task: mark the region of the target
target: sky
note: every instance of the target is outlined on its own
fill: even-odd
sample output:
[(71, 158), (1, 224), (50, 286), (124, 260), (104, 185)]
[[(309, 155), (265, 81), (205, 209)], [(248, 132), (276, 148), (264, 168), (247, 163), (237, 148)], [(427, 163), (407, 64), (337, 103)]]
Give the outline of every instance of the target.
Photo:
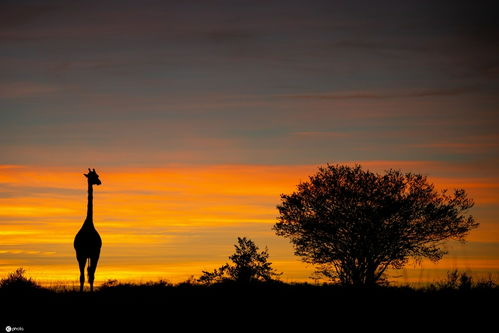
[(470, 233), (467, 244), (449, 242), (449, 255), (438, 264), (426, 263), (392, 274), (402, 280), (425, 280), (454, 267), (475, 272), (499, 272), (499, 13), (492, 2), (446, 1), (302, 1), (17, 1), (0, 1), (0, 276), (22, 266), (37, 279), (52, 281), (77, 281), (78, 273), (72, 242), (86, 215), (86, 181), (82, 174), (90, 167), (97, 170), (103, 183), (94, 193), (94, 221), (104, 243), (95, 281), (115, 278), (137, 280), (162, 278), (178, 281), (222, 265), (231, 253), (238, 236), (250, 237), (263, 249), (268, 246), (270, 259), (286, 281), (309, 281), (314, 268), (299, 261), (287, 239), (277, 237), (271, 228), (276, 221), (280, 193), (290, 193), (325, 163), (359, 164), (377, 173), (392, 168), (423, 173), (440, 188), (465, 188), (476, 202), (471, 212), (482, 225)]

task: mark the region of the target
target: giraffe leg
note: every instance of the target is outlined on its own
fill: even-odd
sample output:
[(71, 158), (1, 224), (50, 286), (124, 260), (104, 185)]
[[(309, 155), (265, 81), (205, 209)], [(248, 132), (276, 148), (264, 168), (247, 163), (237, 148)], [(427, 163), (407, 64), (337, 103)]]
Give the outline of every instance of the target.
[(82, 257), (77, 257), (78, 262), (79, 266), (80, 274), (80, 292), (84, 291), (83, 290), (85, 279), (84, 271), (85, 269), (86, 262), (86, 258)]
[(93, 291), (93, 285), (95, 276), (95, 272), (99, 258), (98, 254), (97, 256), (93, 257), (90, 258), (90, 262), (88, 268), (87, 267), (88, 274), (88, 278), (90, 286), (90, 291)]

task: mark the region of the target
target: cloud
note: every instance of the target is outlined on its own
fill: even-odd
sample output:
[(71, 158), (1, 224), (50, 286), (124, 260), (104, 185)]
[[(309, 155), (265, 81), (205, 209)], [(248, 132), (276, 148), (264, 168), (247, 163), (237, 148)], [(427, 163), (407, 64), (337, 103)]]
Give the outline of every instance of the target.
[(41, 83), (31, 82), (0, 82), (0, 99), (14, 99), (36, 97), (51, 95), (54, 95), (63, 91), (64, 89), (58, 85)]
[(296, 131), (298, 132), (293, 132), (292, 131), (291, 136), (297, 137), (299, 139), (341, 139), (350, 138), (354, 135), (353, 134), (344, 132), (336, 131)]
[(416, 98), (458, 96), (473, 93), (478, 90), (474, 87), (460, 87), (458, 88), (426, 89), (395, 89), (377, 90), (355, 91), (346, 91), (326, 93), (321, 93), (282, 95), (275, 96), (277, 97), (296, 99), (307, 99), (330, 100), (342, 100), (385, 99)]
[(490, 151), (499, 149), (499, 143), (495, 142), (483, 143), (475, 143), (453, 142), (440, 142), (442, 143), (437, 143), (415, 144), (410, 146), (417, 148), (424, 148), (443, 151), (446, 152), (451, 152), (471, 154), (482, 154)]

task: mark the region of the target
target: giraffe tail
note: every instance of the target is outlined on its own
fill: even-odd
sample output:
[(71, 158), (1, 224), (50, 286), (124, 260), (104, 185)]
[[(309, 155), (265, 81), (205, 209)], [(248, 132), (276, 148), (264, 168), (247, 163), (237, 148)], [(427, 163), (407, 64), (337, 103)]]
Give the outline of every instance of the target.
[(87, 280), (89, 280), (89, 277), (88, 270), (90, 266), (90, 257), (88, 257), (87, 260)]

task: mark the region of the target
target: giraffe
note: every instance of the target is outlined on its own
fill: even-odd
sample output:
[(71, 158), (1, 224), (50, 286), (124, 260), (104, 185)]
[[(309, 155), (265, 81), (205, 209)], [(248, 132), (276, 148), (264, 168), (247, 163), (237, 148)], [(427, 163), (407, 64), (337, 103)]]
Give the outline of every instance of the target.
[(88, 182), (88, 197), (87, 216), (81, 228), (74, 238), (74, 247), (76, 251), (76, 257), (79, 265), (80, 275), (80, 292), (82, 292), (85, 280), (84, 270), (88, 259), (88, 265), (87, 269), (88, 273), (88, 281), (90, 285), (90, 291), (93, 291), (94, 276), (99, 257), (102, 244), (100, 236), (96, 230), (93, 223), (93, 185), (102, 185), (98, 175), (95, 170), (89, 170), (88, 174), (84, 174)]

